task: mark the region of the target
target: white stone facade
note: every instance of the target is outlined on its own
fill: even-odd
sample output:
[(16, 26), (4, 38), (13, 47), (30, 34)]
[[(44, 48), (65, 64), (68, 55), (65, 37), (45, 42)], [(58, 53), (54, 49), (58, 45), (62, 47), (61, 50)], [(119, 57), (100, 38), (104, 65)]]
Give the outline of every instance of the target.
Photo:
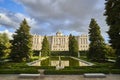
[[(68, 51), (69, 49), (68, 44), (69, 46), (69, 36), (66, 36), (61, 33), (62, 32), (57, 32), (55, 36), (47, 36), (48, 40), (50, 44), (51, 51)], [(75, 36), (78, 41), (79, 51), (86, 50), (88, 50), (89, 46), (88, 40), (88, 36), (86, 35), (83, 35), (79, 36)], [(33, 44), (32, 49), (35, 50), (41, 50), (42, 46), (42, 43), (44, 36), (37, 35), (33, 35)]]

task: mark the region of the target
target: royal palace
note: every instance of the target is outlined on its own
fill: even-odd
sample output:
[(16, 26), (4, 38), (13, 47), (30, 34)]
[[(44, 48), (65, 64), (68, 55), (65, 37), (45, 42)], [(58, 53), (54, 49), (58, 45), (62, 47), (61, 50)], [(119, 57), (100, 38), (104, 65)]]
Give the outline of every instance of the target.
[[(62, 32), (57, 32), (56, 35), (52, 36), (47, 36), (47, 38), (49, 42), (51, 50), (52, 51), (68, 51), (69, 49), (69, 45), (68, 47), (69, 43), (69, 36), (66, 36), (61, 33)], [(81, 35), (79, 36), (75, 36), (76, 40), (78, 41), (79, 51), (81, 51), (88, 50), (89, 46), (88, 40), (88, 36), (86, 35)], [(37, 35), (33, 35), (33, 44), (32, 49), (35, 50), (41, 50), (42, 48), (42, 44), (44, 36)]]

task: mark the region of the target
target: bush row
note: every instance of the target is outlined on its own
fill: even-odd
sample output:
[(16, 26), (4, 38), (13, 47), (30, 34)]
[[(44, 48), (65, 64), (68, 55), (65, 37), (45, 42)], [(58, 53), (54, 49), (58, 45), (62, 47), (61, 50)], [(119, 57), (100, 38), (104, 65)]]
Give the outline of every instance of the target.
[(69, 51), (52, 51), (51, 54), (51, 56), (70, 56)]
[(14, 63), (10, 62), (12, 63), (5, 63), (1, 65), (0, 64), (0, 69), (25, 69), (29, 68), (42, 69), (55, 69), (55, 67), (53, 66), (44, 66), (46, 65), (40, 66), (29, 66), (25, 63)]
[(37, 69), (32, 68), (28, 68), (26, 69), (0, 69), (0, 74), (16, 74), (25, 73), (34, 74), (39, 73)]
[(60, 75), (70, 75), (70, 74), (74, 75), (78, 74), (91, 73), (99, 73), (110, 74), (108, 73), (116, 74), (120, 74), (120, 69), (113, 69), (110, 71), (107, 69), (101, 69), (103, 70), (99, 69), (94, 69), (96, 70), (92, 69), (87, 70), (89, 69), (86, 70), (84, 69), (82, 70), (45, 70), (44, 74), (49, 75), (57, 75), (55, 74)]
[[(110, 74), (108, 73), (115, 74), (120, 74), (120, 69), (110, 69), (112, 70), (106, 69), (87, 69), (73, 70), (58, 70), (52, 69), (54, 70), (48, 69), (46, 69), (44, 73), (44, 74), (49, 75), (58, 75), (56, 74), (62, 75), (73, 74), (74, 75), (78, 74), (91, 73), (101, 73)], [(31, 68), (26, 68), (28, 69), (24, 68), (26, 69), (0, 69), (0, 74), (17, 74), (24, 73), (35, 74), (39, 73), (38, 70), (39, 69)]]

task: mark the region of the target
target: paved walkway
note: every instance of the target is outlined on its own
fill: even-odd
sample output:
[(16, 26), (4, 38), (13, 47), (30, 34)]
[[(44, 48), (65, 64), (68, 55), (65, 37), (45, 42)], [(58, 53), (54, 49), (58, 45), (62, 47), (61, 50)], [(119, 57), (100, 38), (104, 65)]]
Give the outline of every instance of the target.
[(120, 74), (118, 75), (111, 74), (106, 76), (108, 77), (104, 78), (84, 78), (83, 75), (47, 75), (37, 78), (19, 78), (19, 75), (17, 74), (13, 74), (7, 75), (9, 74), (5, 75), (2, 75), (1, 73), (0, 78), (0, 80), (120, 80)]

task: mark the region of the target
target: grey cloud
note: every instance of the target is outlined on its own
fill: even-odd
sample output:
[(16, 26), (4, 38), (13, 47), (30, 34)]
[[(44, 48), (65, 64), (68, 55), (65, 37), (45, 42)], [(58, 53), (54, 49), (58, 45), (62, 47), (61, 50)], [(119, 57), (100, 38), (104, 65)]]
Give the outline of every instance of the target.
[(1, 16), (0, 21), (0, 25), (2, 25), (8, 28), (15, 28), (15, 27), (19, 25), (17, 23), (12, 21), (10, 18), (6, 17), (6, 15), (2, 14), (0, 14)]
[[(3, 25), (7, 27), (8, 28), (17, 28), (22, 20), (24, 19), (22, 18), (27, 18), (27, 20), (31, 27), (31, 32), (34, 34), (44, 34), (42, 35), (54, 33), (58, 31), (59, 30), (69, 32), (78, 32), (76, 33), (84, 32), (88, 32), (88, 28), (90, 21), (91, 18), (95, 18), (98, 22), (101, 27), (102, 33), (106, 33), (104, 32), (107, 31), (108, 28), (105, 26), (107, 26), (105, 23), (105, 17), (103, 17), (104, 9), (104, 1), (100, 0), (13, 0), (17, 3), (22, 5), (29, 16), (26, 16), (20, 13), (16, 13), (8, 12), (5, 10), (1, 10), (0, 8), (0, 14), (2, 14), (3, 15), (0, 21), (0, 25)], [(98, 5), (99, 1), (102, 4)]]
[[(100, 2), (99, 0), (91, 0), (93, 1), (89, 0), (18, 0), (20, 1), (16, 0), (15, 1), (23, 5), (25, 9), (31, 17), (33, 17), (37, 20), (39, 24), (36, 28), (37, 28), (37, 34), (38, 33), (42, 33), (42, 31), (44, 31), (43, 33), (48, 33), (52, 32), (50, 31), (55, 32), (59, 30), (65, 30), (81, 32), (86, 32), (88, 31), (88, 27), (90, 19), (93, 18), (100, 18), (98, 17), (102, 15), (100, 14), (104, 14), (100, 11), (104, 9), (102, 8), (104, 7), (96, 8), (99, 1)], [(72, 21), (66, 25), (65, 22), (67, 20)], [(35, 33), (36, 31), (35, 31), (36, 29), (32, 28), (34, 29), (31, 31)], [(50, 25), (42, 25), (40, 24), (45, 24), (46, 23)], [(46, 28), (47, 26), (47, 30)]]
[(20, 13), (14, 13), (4, 9), (0, 9), (0, 25), (10, 29), (10, 28), (13, 29), (17, 29), (20, 25), (21, 22), (25, 17), (31, 27), (33, 28), (33, 27), (37, 26), (37, 21), (34, 19), (26, 16)]

